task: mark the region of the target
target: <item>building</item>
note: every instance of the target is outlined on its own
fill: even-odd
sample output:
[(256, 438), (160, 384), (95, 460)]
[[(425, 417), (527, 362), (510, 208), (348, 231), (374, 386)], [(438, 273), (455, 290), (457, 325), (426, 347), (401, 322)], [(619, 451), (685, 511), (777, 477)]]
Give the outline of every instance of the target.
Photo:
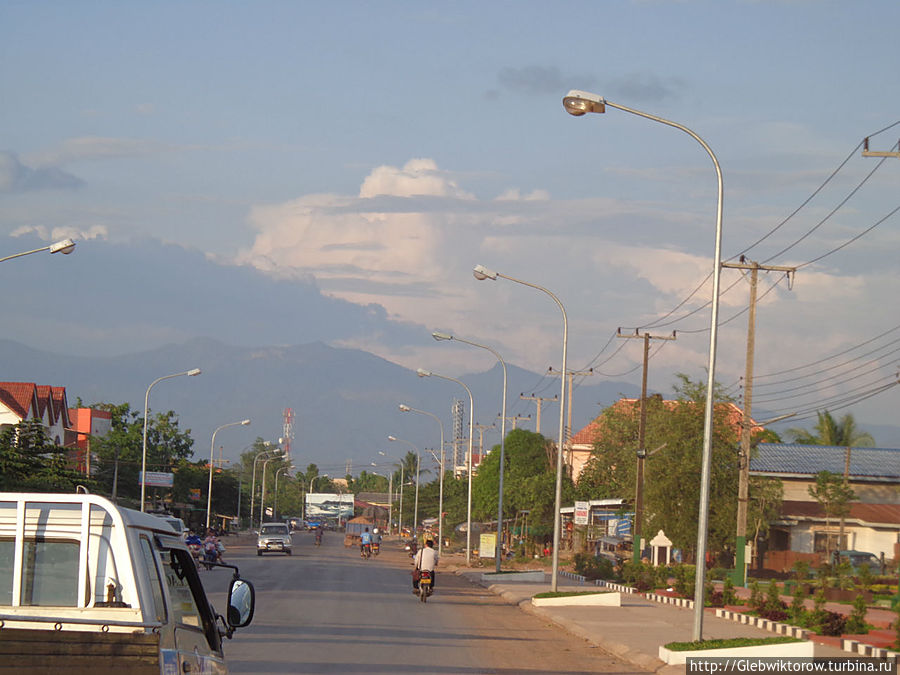
[(90, 474), (92, 465), (91, 444), (91, 439), (105, 436), (111, 430), (112, 417), (110, 412), (91, 408), (72, 408), (68, 412), (72, 427), (66, 430), (67, 436), (65, 446), (69, 450), (70, 458), (74, 467), (83, 473)]
[(71, 428), (65, 388), (48, 385), (40, 385), (30, 382), (0, 382), (0, 428), (16, 425), (26, 420), (39, 420), (43, 425), (49, 442), (58, 446), (64, 446), (66, 438), (66, 430)]
[[(750, 475), (777, 478), (783, 483), (783, 500), (781, 517), (771, 528), (766, 545), (769, 559), (784, 558), (784, 565), (767, 562), (766, 567), (790, 567), (790, 556), (774, 556), (775, 552), (791, 552), (823, 556), (834, 549), (867, 551), (888, 559), (900, 559), (900, 449), (861, 447), (854, 448), (783, 443), (760, 443), (750, 463)], [(809, 488), (815, 485), (816, 474), (822, 471), (844, 476), (858, 499), (850, 503), (850, 513), (844, 520), (843, 540), (839, 542), (840, 524), (836, 518), (826, 519), (824, 509), (809, 493)]]

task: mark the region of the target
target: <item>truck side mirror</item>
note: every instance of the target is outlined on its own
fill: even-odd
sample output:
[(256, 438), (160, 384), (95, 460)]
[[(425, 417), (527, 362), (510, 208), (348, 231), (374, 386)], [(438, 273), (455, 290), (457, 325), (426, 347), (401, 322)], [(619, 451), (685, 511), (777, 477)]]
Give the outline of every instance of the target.
[(236, 577), (231, 583), (228, 595), (227, 623), (231, 629), (240, 628), (249, 625), (253, 617), (255, 605), (255, 591), (253, 585), (248, 581)]

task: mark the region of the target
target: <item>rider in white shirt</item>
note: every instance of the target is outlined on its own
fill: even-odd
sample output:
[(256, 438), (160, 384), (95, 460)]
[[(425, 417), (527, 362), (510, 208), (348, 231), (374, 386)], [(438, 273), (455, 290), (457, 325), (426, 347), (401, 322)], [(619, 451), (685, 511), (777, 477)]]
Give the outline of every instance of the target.
[[(416, 553), (415, 559), (415, 570), (426, 570), (431, 573), (432, 583), (432, 588), (434, 588), (435, 582), (435, 569), (438, 563), (439, 558), (437, 553), (434, 549), (434, 544), (433, 540), (429, 539), (425, 541), (425, 546)], [(413, 585), (414, 593), (418, 588), (418, 581), (413, 577)]]

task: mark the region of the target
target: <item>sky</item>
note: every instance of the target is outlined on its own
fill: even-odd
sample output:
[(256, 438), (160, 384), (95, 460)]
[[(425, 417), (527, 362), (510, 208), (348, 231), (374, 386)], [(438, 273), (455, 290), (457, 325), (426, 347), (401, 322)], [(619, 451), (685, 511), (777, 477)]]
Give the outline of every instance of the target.
[[(863, 157), (861, 143), (870, 136), (870, 151), (896, 151), (900, 130), (900, 46), (887, 28), (900, 25), (900, 5), (894, 0), (846, 2), (824, 0), (533, 2), (24, 2), (5, 0), (0, 9), (0, 258), (69, 236), (79, 243), (73, 255), (19, 259), (2, 264), (5, 293), (3, 337), (66, 355), (128, 354), (204, 335), (242, 346), (314, 342), (367, 350), (401, 365), (457, 376), (490, 368), (495, 358), (485, 350), (430, 339), (435, 329), (492, 347), (508, 362), (539, 372), (561, 367), (562, 315), (551, 296), (507, 279), (476, 281), (471, 272), (476, 263), (554, 293), (567, 311), (569, 369), (593, 370), (591, 377), (640, 382), (641, 340), (617, 339), (617, 330), (678, 338), (651, 341), (650, 389), (670, 394), (678, 371), (705, 381), (717, 203), (715, 166), (699, 142), (679, 129), (615, 108), (577, 118), (565, 113), (561, 100), (571, 88), (598, 93), (613, 103), (682, 124), (703, 139), (718, 159), (724, 178), (723, 259), (799, 268), (793, 275), (760, 272), (753, 407), (809, 426), (820, 408), (853, 413), (862, 425), (895, 424), (899, 388), (881, 390), (897, 378), (900, 159)], [(748, 284), (737, 269), (723, 271), (716, 380), (739, 397), (746, 355)]]

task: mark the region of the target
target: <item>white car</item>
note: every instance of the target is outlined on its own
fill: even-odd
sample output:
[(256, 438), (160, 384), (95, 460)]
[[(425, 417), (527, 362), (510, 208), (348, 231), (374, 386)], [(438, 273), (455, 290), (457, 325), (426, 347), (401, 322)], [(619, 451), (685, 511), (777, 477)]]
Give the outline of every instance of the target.
[(257, 555), (261, 556), (266, 552), (281, 552), (292, 556), (292, 539), (290, 531), (287, 524), (283, 523), (263, 523), (259, 532), (257, 544)]

